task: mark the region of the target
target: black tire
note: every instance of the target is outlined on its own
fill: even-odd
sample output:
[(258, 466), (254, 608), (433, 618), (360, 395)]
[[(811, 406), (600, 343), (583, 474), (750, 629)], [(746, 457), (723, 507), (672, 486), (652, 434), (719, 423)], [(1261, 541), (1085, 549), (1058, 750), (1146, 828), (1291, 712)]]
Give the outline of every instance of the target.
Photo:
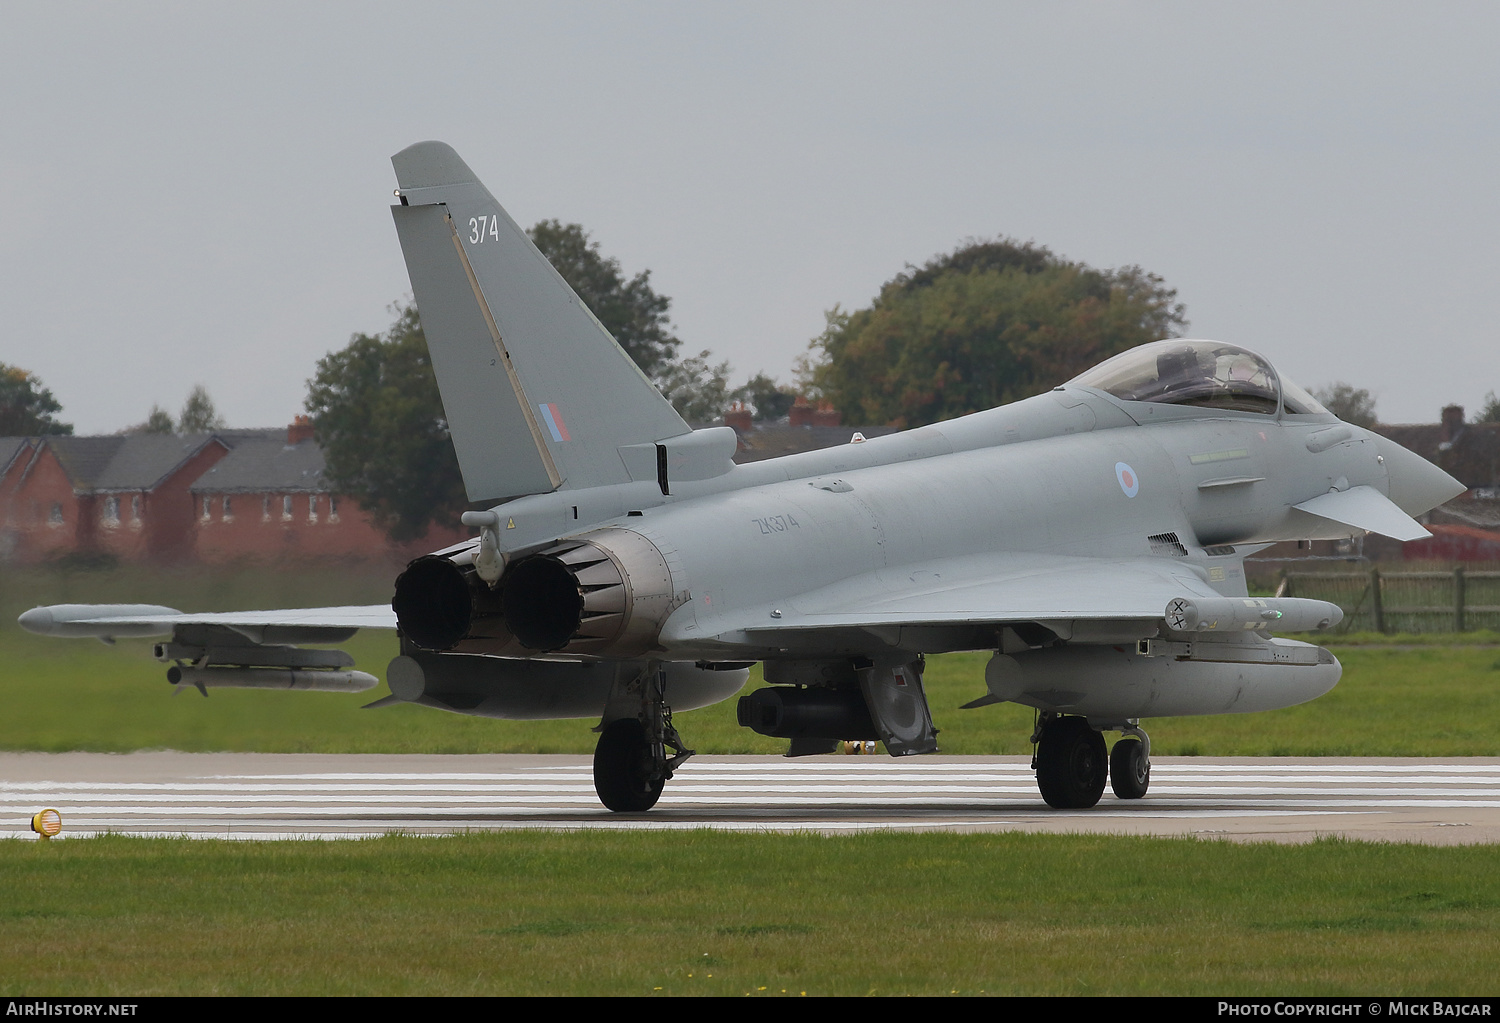
[(1146, 795), (1149, 784), (1150, 766), (1145, 754), (1145, 746), (1138, 738), (1126, 737), (1116, 742), (1110, 754), (1110, 784), (1116, 796), (1121, 799), (1139, 799)]
[(1037, 767), (1037, 782), (1043, 798), (1050, 806), (1059, 809), (1082, 809), (1095, 806), (1101, 797), (1107, 780), (1108, 760), (1105, 741), (1101, 733), (1089, 727), (1086, 718), (1069, 716), (1052, 719), (1044, 728), (1038, 742)]
[(644, 812), (656, 804), (664, 787), (665, 778), (652, 779), (652, 760), (644, 726), (634, 718), (623, 718), (610, 723), (600, 736), (594, 756), (593, 773), (596, 792), (601, 801), (609, 810), (617, 812)]

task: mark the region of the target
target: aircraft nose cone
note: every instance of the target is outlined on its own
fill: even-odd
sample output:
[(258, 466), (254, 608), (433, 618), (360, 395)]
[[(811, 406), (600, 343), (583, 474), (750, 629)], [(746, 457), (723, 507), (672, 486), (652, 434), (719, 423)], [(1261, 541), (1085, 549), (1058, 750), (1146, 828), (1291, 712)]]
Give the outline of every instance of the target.
[(50, 634), (53, 628), (54, 621), (51, 609), (46, 607), (36, 607), (20, 615), (18, 619), (18, 625), (31, 632), (45, 635)]
[(1385, 466), (1389, 479), (1389, 499), (1410, 516), (1420, 515), (1465, 492), (1466, 487), (1446, 472), (1420, 456), (1386, 438), (1375, 435), (1379, 454), (1385, 459)]

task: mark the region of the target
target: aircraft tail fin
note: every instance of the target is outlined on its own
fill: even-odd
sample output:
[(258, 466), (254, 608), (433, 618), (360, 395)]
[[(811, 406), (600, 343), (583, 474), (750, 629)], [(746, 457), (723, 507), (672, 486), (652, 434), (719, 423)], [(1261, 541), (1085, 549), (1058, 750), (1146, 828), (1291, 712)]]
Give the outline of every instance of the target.
[(469, 498), (480, 501), (627, 482), (633, 477), (627, 451), (688, 434), (691, 430), (451, 147), (431, 140), (411, 146), (392, 156), (401, 204), (391, 207)]

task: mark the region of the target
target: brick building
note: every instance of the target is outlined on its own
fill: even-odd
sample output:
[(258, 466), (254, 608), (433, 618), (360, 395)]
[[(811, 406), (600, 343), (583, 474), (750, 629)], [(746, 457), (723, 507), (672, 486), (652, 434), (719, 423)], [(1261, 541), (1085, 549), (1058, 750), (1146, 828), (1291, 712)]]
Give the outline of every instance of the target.
[(190, 486), (197, 518), (197, 555), (201, 561), (218, 562), (241, 558), (332, 557), (361, 560), (387, 556), (408, 557), (462, 541), (471, 535), (467, 529), (430, 529), (426, 538), (412, 544), (395, 545), (355, 502), (333, 492), (325, 478), (325, 460), (307, 417), (299, 416), (287, 430), (226, 431), (233, 449)]
[(228, 430), (202, 435), (139, 434), (93, 437), (0, 438), (0, 560), (33, 563), (77, 554), (113, 556), (126, 561), (178, 562), (323, 557), (400, 560), (468, 538), (466, 529), (432, 530), (421, 541), (395, 546), (354, 501), (333, 493), (324, 478), (325, 462), (305, 416), (285, 430)]
[(0, 550), (0, 557), (34, 562), (73, 553), (111, 555), (127, 560), (181, 561), (194, 554), (193, 506), (189, 486), (230, 450), (226, 442), (214, 435), (138, 434), (100, 437), (54, 436), (0, 440)]

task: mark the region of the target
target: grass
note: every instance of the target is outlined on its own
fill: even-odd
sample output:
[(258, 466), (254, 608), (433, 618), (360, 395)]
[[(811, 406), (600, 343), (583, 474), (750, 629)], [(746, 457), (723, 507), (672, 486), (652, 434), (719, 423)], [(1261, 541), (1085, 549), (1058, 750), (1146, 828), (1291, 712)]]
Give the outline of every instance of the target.
[[(28, 635), (14, 624), (17, 613), (36, 603), (137, 600), (205, 610), (380, 601), (389, 597), (390, 570), (269, 572), (248, 567), (216, 574), (147, 572), (128, 568), (105, 573), (7, 569), (0, 591), (0, 680), (8, 710), (0, 719), (0, 749), (49, 751), (169, 749), (200, 751), (415, 753), (592, 752), (594, 720), (509, 722), (447, 714), (407, 705), (362, 712), (359, 707), (387, 693), (383, 687), (364, 694), (286, 693), (216, 689), (206, 701), (192, 690), (172, 698), (163, 667), (150, 658), (150, 640), (122, 640), (113, 648), (88, 640), (60, 640)], [(1445, 756), (1500, 755), (1500, 650), (1485, 645), (1494, 633), (1396, 638), (1396, 643), (1362, 642), (1392, 637), (1344, 637), (1327, 641), (1346, 666), (1342, 682), (1331, 693), (1307, 705), (1258, 714), (1162, 719), (1145, 722), (1160, 755), (1344, 755)], [(984, 652), (931, 657), (925, 681), (944, 751), (959, 754), (1029, 753), (1033, 712), (1012, 704), (962, 711), (959, 706), (983, 694)], [(703, 753), (781, 753), (786, 744), (739, 728), (733, 700), (676, 717), (688, 743)], [(363, 668), (381, 677), (396, 648), (393, 635), (367, 631), (345, 645)], [(749, 688), (762, 684), (756, 669)]]
[(1485, 994), (1493, 990), (1492, 960), (1500, 939), (1500, 848), (1432, 847), (1326, 841), (1303, 846), (1248, 845), (1190, 840), (1001, 834), (752, 835), (713, 833), (525, 832), (338, 842), (263, 843), (111, 838), (0, 846), (0, 991), (6, 994), (193, 995), (732, 995), (1159, 994), (1180, 995)]

